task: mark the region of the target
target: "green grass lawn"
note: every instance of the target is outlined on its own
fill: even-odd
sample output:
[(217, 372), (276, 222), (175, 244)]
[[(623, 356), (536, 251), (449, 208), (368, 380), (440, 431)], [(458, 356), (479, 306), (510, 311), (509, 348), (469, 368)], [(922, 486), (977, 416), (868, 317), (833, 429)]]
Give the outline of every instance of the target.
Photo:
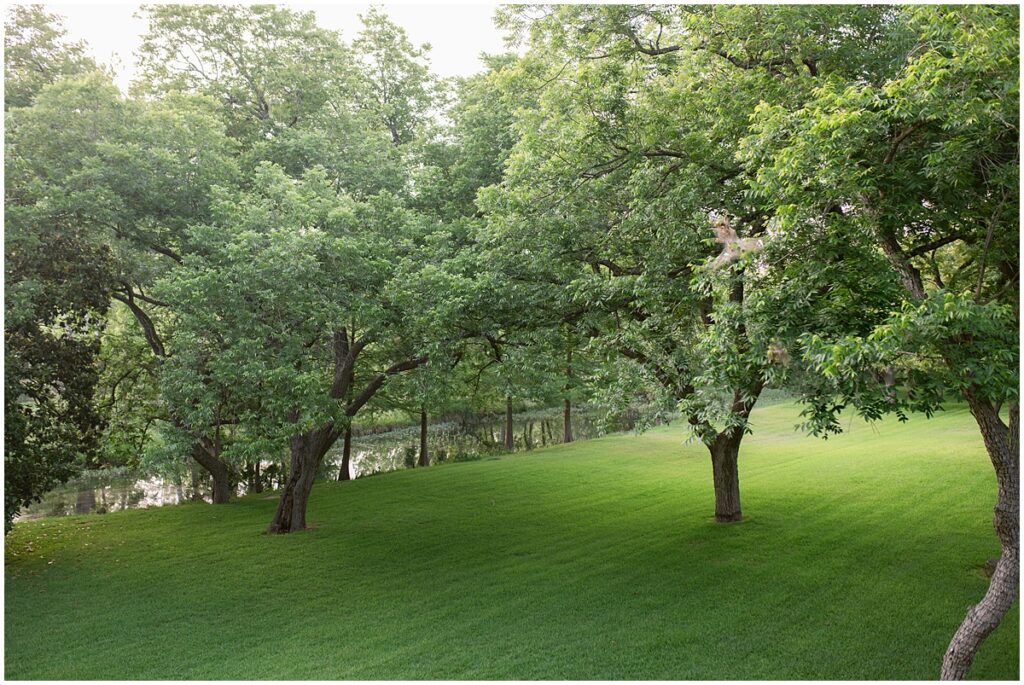
[[(978, 567), (999, 551), (990, 520), (996, 483), (974, 423), (966, 410), (873, 427), (854, 420), (849, 433), (825, 442), (793, 432), (797, 410), (790, 404), (759, 409), (739, 459), (745, 523), (714, 524), (710, 459), (701, 445), (684, 446), (682, 425), (491, 459), (401, 472), (344, 483), (317, 483), (309, 512), (314, 530), (289, 536), (262, 535), (277, 503), (263, 494), (221, 506), (197, 504), (22, 523), (5, 540), (5, 668), (9, 679), (344, 679), (576, 679), (937, 678), (943, 652), (967, 606), (981, 598), (988, 582)], [(1017, 679), (1019, 614), (1016, 607), (983, 647), (971, 675), (979, 679)]]

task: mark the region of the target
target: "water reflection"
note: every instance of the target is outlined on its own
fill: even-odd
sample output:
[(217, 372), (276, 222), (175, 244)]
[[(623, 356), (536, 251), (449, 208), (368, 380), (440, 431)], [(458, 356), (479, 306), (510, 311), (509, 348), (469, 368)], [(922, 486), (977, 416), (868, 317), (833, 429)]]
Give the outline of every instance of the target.
[(41, 500), (22, 510), (15, 520), (28, 520), (47, 517), (95, 513), (106, 513), (126, 509), (159, 506), (193, 500), (209, 500), (209, 489), (201, 482), (197, 490), (177, 482), (156, 476), (144, 477), (119, 470), (98, 470), (81, 475), (45, 494)]
[[(21, 511), (15, 521), (80, 514), (102, 513), (195, 501), (211, 501), (212, 488), (208, 478), (187, 470), (173, 478), (134, 473), (119, 468), (86, 472), (49, 492), (40, 501)], [(427, 432), (432, 463), (471, 461), (506, 452), (503, 417), (462, 417), (432, 424)], [(351, 449), (350, 477), (355, 478), (414, 466), (419, 455), (419, 424), (355, 428)], [(515, 415), (513, 424), (515, 450), (529, 450), (562, 442), (561, 416), (553, 412)], [(259, 464), (249, 464), (239, 470), (236, 495), (279, 489), (287, 475), (286, 454), (277, 461), (267, 459)], [(579, 441), (596, 437), (604, 431), (593, 415), (580, 410), (573, 418), (573, 433)], [(342, 445), (340, 441), (326, 456), (319, 478), (341, 481)], [(625, 424), (619, 430), (633, 427)]]

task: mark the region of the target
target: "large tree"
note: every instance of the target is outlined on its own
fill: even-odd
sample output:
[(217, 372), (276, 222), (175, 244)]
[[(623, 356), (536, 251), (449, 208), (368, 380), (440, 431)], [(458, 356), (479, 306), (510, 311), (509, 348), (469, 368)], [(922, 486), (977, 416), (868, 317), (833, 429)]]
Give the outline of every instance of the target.
[(312, 169), (300, 180), (291, 180), (278, 166), (260, 166), (251, 192), (222, 192), (211, 223), (194, 226), (189, 234), (207, 248), (185, 259), (183, 267), (172, 272), (158, 291), (176, 310), (183, 353), (174, 358), (165, 377), (165, 393), (172, 406), (194, 425), (216, 425), (215, 416), (227, 412), (242, 425), (244, 436), (234, 449), (256, 453), (289, 450), (290, 472), (269, 531), (290, 532), (304, 529), (310, 492), (324, 456), (354, 418), (393, 376), (451, 357), (460, 302), (448, 294), (459, 291), (460, 278), (431, 263), (436, 224), (403, 207), (397, 199), (387, 194), (361, 201), (336, 192), (323, 170)]
[(864, 40), (882, 19), (882, 10), (853, 8), (830, 12), (817, 8), (703, 8), (628, 6), (575, 6), (507, 10), (504, 23), (530, 37), (531, 49), (518, 71), (532, 84), (537, 103), (519, 112), (520, 140), (510, 158), (504, 184), (485, 196), (497, 236), (505, 247), (541, 265), (549, 282), (557, 284), (589, 313), (587, 334), (599, 345), (629, 358), (664, 387), (712, 454), (716, 521), (741, 520), (737, 455), (755, 402), (773, 373), (774, 328), (763, 301), (772, 291), (762, 274), (760, 253), (769, 234), (774, 209), (747, 192), (747, 182), (757, 171), (737, 158), (740, 142), (750, 134), (750, 116), (762, 102), (799, 106), (832, 74), (859, 74), (872, 67), (846, 60), (849, 44)]
[[(37, 242), (64, 223), (110, 253), (108, 270), (100, 285), (105, 298), (117, 299), (132, 313), (154, 357), (160, 362), (172, 352), (166, 328), (171, 322), (165, 304), (148, 293), (148, 286), (161, 274), (181, 263), (182, 255), (195, 247), (187, 242), (183, 228), (207, 215), (209, 187), (214, 183), (231, 183), (235, 177), (234, 150), (208, 99), (176, 96), (153, 102), (125, 99), (107, 77), (97, 72), (74, 80), (65, 80), (43, 89), (30, 107), (8, 112), (9, 205), (20, 206), (9, 227), (31, 224)], [(147, 366), (150, 360), (139, 360), (139, 367)]]
[[(794, 245), (868, 243), (873, 249), (832, 254), (850, 265), (881, 254), (887, 278), (902, 285), (902, 307), (890, 316), (877, 318), (869, 335), (854, 337), (807, 337), (803, 355), (823, 378), (809, 397), (809, 428), (820, 433), (839, 431), (838, 413), (851, 406), (870, 419), (895, 411), (904, 419), (911, 410), (934, 412), (946, 397), (963, 398), (974, 416), (995, 471), (997, 490), (994, 524), (1002, 550), (986, 596), (970, 610), (946, 651), (941, 673), (944, 679), (963, 679), (981, 642), (996, 628), (1016, 597), (1019, 579), (1019, 19), (1016, 7), (918, 7), (893, 12), (884, 35), (898, 58), (881, 79), (832, 78), (802, 108), (760, 106), (745, 154), (760, 170), (751, 190), (777, 205), (779, 243)], [(878, 287), (878, 275), (863, 279), (863, 289)]]
[[(79, 165), (73, 158), (52, 154), (60, 149), (48, 144), (61, 135), (51, 130), (45, 134), (36, 125), (41, 110), (55, 112), (68, 91), (56, 84), (63, 79), (92, 71), (96, 65), (83, 55), (83, 45), (67, 41), (59, 19), (35, 5), (12, 7), (5, 20), (5, 375), (5, 532), (20, 509), (69, 475), (95, 452), (102, 425), (102, 414), (96, 411), (91, 400), (98, 380), (95, 365), (114, 266), (113, 256), (103, 240), (95, 220), (82, 221), (76, 212), (91, 199), (68, 192), (52, 179), (62, 177)], [(69, 118), (67, 110), (53, 118), (49, 125), (73, 131), (104, 123), (88, 116)], [(74, 146), (71, 156), (90, 152), (95, 148)], [(70, 90), (71, 99), (82, 93)]]

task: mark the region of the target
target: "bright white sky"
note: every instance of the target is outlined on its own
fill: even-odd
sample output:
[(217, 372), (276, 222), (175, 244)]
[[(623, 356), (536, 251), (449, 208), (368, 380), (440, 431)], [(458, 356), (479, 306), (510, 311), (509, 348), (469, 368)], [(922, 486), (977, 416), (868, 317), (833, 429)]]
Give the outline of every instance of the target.
[[(478, 58), (481, 52), (500, 53), (506, 50), (503, 33), (494, 26), (492, 19), (496, 4), (477, 2), (460, 4), (431, 4), (425, 3), (381, 4), (393, 21), (403, 27), (414, 44), (431, 43), (430, 59), (433, 72), (443, 77), (470, 75), (483, 69)], [(65, 17), (65, 26), (71, 39), (86, 41), (93, 56), (99, 61), (113, 67), (117, 73), (117, 84), (125, 91), (135, 75), (134, 53), (146, 28), (145, 22), (132, 16), (138, 8), (138, 3), (95, 4), (91, 3), (46, 3), (47, 10)], [(320, 26), (341, 31), (344, 38), (350, 41), (362, 26), (357, 15), (366, 11), (371, 5), (350, 3), (321, 4), (277, 2), (301, 10), (315, 12)]]

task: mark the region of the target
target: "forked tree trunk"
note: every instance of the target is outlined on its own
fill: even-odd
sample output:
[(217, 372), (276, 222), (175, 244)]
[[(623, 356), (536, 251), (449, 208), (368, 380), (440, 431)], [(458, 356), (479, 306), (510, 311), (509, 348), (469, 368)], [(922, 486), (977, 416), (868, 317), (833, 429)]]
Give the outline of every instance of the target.
[(345, 428), (343, 439), (343, 449), (341, 465), (339, 470), (338, 481), (344, 481), (351, 480), (351, 427), (350, 425)]
[(573, 436), (571, 420), (571, 402), (569, 398), (565, 398), (564, 403), (563, 419), (564, 431), (563, 440), (565, 443), (569, 443), (573, 442)]
[(967, 397), (971, 410), (981, 431), (987, 451), (996, 472), (998, 494), (994, 514), (994, 526), (1002, 547), (1000, 556), (985, 596), (978, 604), (969, 608), (963, 622), (953, 637), (945, 654), (941, 674), (942, 680), (960, 680), (966, 677), (977, 651), (983, 642), (997, 627), (1017, 596), (1019, 581), (1019, 407), (1015, 402), (1009, 406), (1009, 426), (1002, 423), (997, 410), (991, 403), (968, 392)]
[(268, 533), (284, 533), (300, 531), (306, 529), (306, 514), (309, 497), (317, 471), (325, 454), (338, 437), (331, 426), (325, 426), (290, 438), (291, 462), (289, 476), (283, 487), (276, 513), (267, 530)]
[(212, 477), (213, 485), (213, 494), (212, 499), (214, 504), (223, 504), (229, 501), (231, 494), (231, 471), (229, 465), (218, 457), (212, 443), (204, 445), (202, 441), (196, 441), (193, 445), (192, 458)]
[(430, 462), (429, 458), (428, 443), (428, 415), (426, 410), (422, 408), (420, 419), (420, 443), (419, 466), (424, 467), (429, 466)]
[(513, 416), (512, 405), (512, 400), (511, 396), (507, 396), (504, 433), (504, 446), (506, 450), (510, 451), (514, 450)]
[(715, 522), (734, 522), (742, 520), (740, 500), (738, 469), (738, 454), (743, 432), (737, 430), (730, 434), (720, 433), (709, 448), (712, 460), (715, 497)]

